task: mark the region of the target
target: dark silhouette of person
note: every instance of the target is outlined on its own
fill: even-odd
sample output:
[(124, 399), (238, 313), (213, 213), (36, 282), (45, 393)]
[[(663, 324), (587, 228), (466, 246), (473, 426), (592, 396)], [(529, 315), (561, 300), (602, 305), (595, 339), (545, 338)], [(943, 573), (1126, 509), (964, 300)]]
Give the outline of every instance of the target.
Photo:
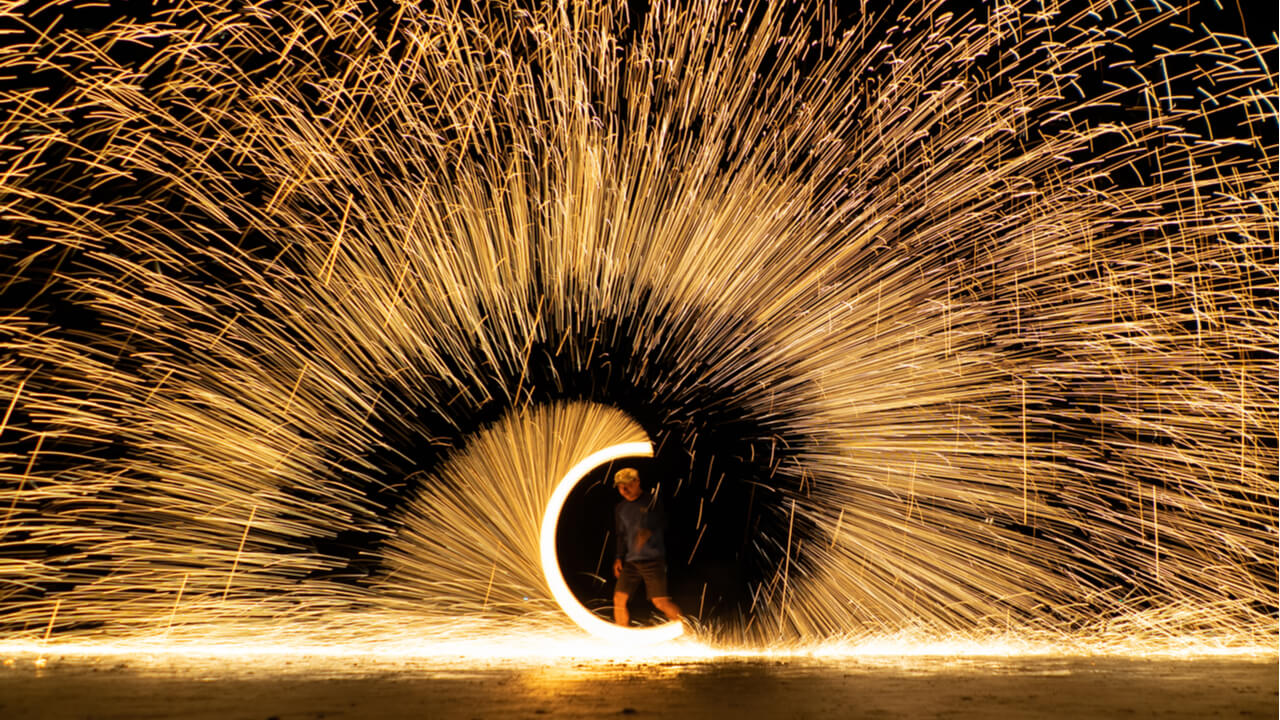
[(667, 574), (665, 544), (665, 517), (660, 498), (651, 490), (646, 491), (641, 485), (638, 471), (632, 468), (624, 468), (614, 474), (614, 484), (624, 500), (615, 506), (615, 525), (617, 540), (617, 550), (614, 568), (616, 583), (614, 597), (614, 622), (624, 627), (629, 625), (630, 617), (627, 606), (630, 595), (643, 583), (650, 601), (668, 618), (674, 621), (680, 620), (681, 612), (670, 596), (667, 586)]

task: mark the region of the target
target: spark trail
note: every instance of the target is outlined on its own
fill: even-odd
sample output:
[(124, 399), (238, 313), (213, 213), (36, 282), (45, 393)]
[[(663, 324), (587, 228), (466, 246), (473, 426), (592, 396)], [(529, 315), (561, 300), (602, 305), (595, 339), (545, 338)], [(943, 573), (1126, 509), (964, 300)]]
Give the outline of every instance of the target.
[(755, 643), (911, 632), (934, 636), (1007, 630), (1274, 638), (1276, 631), (1276, 177), (1274, 52), (1241, 38), (1180, 26), (1183, 8), (1146, 11), (1115, 2), (995, 2), (968, 10), (923, 0), (837, 17), (828, 7), (656, 3), (644, 13), (596, 3), (433, 11), (408, 5), (186, 3), (146, 16), (115, 16), (75, 3), (2, 9), (0, 175), (5, 307), (0, 375), (0, 626), (15, 636), (197, 636), (251, 626), (359, 635), (362, 628), (563, 625), (538, 571), (536, 538), (549, 475), (591, 445), (590, 433), (636, 433), (689, 454), (688, 487), (750, 498), (741, 554), (748, 607), (711, 625), (725, 641)]

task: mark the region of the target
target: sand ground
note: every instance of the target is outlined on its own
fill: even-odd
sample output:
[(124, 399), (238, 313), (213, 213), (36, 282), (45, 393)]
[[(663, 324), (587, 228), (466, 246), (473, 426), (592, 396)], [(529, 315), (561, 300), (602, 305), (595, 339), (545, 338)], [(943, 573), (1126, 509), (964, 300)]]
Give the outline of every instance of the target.
[(642, 717), (661, 718), (996, 718), (1277, 718), (1277, 658), (1144, 659), (1107, 657), (941, 657), (829, 659), (722, 658), (714, 660), (630, 663), (568, 660), (476, 663), (459, 659), (403, 660), (335, 658), (220, 659), (53, 656), (39, 669), (33, 656), (7, 657), (0, 668), (0, 718), (11, 720), (186, 718), (269, 720), (358, 718), (471, 719)]

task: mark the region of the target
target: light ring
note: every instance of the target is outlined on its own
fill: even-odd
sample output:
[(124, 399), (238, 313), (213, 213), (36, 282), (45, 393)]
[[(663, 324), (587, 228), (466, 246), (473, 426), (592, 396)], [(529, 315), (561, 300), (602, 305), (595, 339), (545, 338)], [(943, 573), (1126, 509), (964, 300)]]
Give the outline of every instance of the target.
[(656, 626), (641, 628), (625, 628), (601, 619), (584, 607), (570, 591), (560, 570), (556, 545), (556, 531), (561, 510), (571, 491), (586, 475), (599, 466), (623, 457), (653, 457), (653, 446), (647, 441), (617, 444), (594, 452), (574, 465), (562, 478), (551, 495), (542, 519), (540, 545), (543, 574), (552, 595), (563, 611), (577, 624), (593, 636), (623, 644), (649, 644), (671, 640), (681, 635), (684, 629), (681, 621), (672, 621)]

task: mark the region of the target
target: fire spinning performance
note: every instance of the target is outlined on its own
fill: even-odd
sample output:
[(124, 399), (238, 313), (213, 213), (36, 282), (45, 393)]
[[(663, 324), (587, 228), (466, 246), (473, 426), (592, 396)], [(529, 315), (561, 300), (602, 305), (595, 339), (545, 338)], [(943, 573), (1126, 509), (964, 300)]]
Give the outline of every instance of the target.
[[(472, 9), (364, 2), (259, 4), (213, 0), (126, 12), (70, 1), (0, 7), (0, 295), (0, 637), (8, 642), (363, 643), (441, 647), (461, 637), (488, 640), (479, 653), (500, 652), (522, 637), (601, 637), (610, 648), (676, 637), (680, 621), (626, 629), (611, 621), (610, 462), (633, 462), (665, 483), (668, 615), (706, 627), (699, 640), (721, 647), (811, 647), (876, 638), (1029, 638), (1101, 649), (1208, 644), (1274, 648), (1277, 631), (1275, 47), (1202, 27), (1184, 3), (894, 0), (837, 13), (825, 3), (487, 3)], [(653, 559), (628, 547), (618, 593), (633, 592), (627, 561)]]

